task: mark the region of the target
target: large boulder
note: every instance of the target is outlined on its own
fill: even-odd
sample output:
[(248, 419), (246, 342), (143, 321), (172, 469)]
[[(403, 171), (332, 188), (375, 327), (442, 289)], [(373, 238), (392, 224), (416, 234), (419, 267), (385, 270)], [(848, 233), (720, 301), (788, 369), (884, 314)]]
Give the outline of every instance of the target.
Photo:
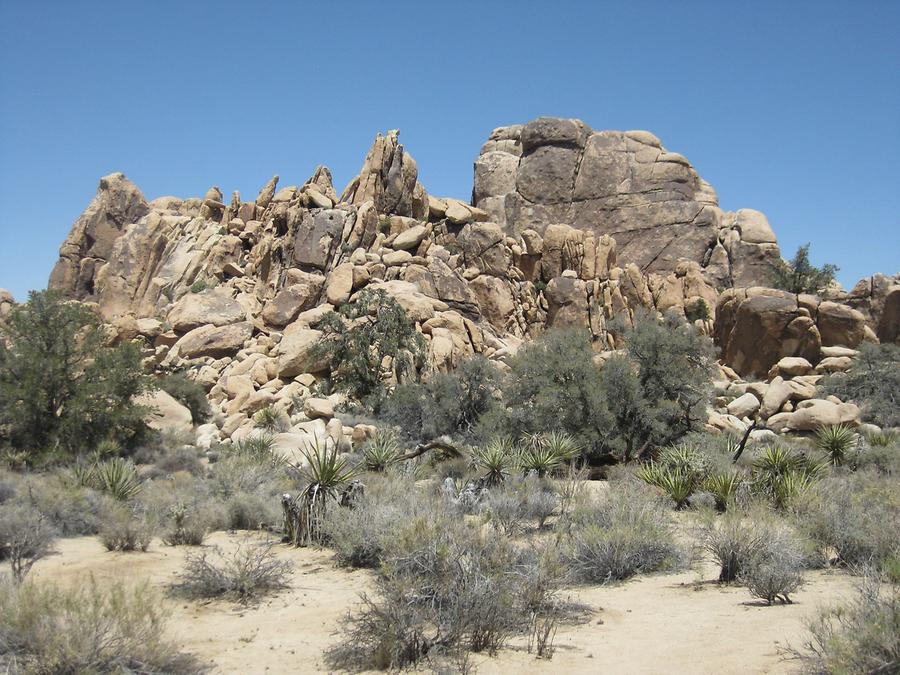
[(239, 322), (245, 320), (245, 314), (241, 306), (226, 289), (213, 289), (198, 293), (189, 293), (182, 297), (170, 310), (167, 318), (173, 330), (179, 333), (183, 333), (204, 325), (221, 326)]
[(268, 326), (283, 327), (293, 322), (300, 313), (315, 308), (327, 279), (323, 275), (306, 273), (299, 270), (292, 270), (292, 283), (279, 291), (264, 307), (261, 314), (263, 320)]
[[(526, 124), (495, 129), (475, 162), (474, 204), (516, 238), (529, 228), (542, 235), (548, 226), (564, 224), (591, 232), (595, 238), (611, 234), (617, 241), (619, 261), (636, 263), (643, 271), (673, 271), (680, 259), (688, 259), (712, 268), (719, 283), (765, 283), (779, 252), (773, 231), (763, 215), (750, 209), (727, 215), (719, 209), (715, 193), (682, 155), (665, 150), (658, 138), (646, 131), (594, 131), (579, 120), (540, 118)], [(560, 272), (554, 269), (545, 281)]]
[(863, 341), (866, 324), (864, 315), (859, 311), (848, 306), (829, 301), (824, 301), (819, 304), (816, 317), (816, 322), (820, 332), (822, 344), (826, 346), (840, 346), (850, 348), (855, 348)]
[(813, 363), (818, 361), (821, 344), (819, 331), (806, 308), (799, 306), (794, 295), (771, 289), (752, 288), (748, 289), (731, 289), (722, 294), (717, 305), (714, 331), (716, 342), (721, 349), (722, 360), (742, 376), (765, 376), (771, 368), (785, 356), (800, 356)]
[(206, 325), (193, 329), (180, 338), (174, 347), (179, 356), (190, 359), (202, 357), (220, 358), (232, 356), (242, 349), (253, 333), (253, 326), (248, 322), (241, 322), (224, 326)]
[(327, 370), (328, 366), (327, 359), (315, 349), (319, 343), (322, 336), (322, 331), (308, 328), (305, 324), (298, 322), (288, 327), (277, 347), (278, 365), (278, 377), (283, 378), (293, 377), (305, 373), (317, 373)]
[(160, 389), (144, 394), (134, 399), (137, 404), (149, 408), (145, 421), (150, 428), (159, 431), (173, 431), (177, 433), (187, 433), (192, 431), (193, 425), (192, 415), (189, 409), (165, 391)]
[(137, 222), (148, 213), (150, 207), (140, 190), (121, 173), (114, 173), (101, 178), (96, 196), (74, 224), (67, 238), (60, 249), (60, 257), (50, 276), (48, 288), (61, 291), (72, 297), (81, 299), (94, 295), (95, 276), (100, 267), (110, 259), (115, 243), (128, 225)]

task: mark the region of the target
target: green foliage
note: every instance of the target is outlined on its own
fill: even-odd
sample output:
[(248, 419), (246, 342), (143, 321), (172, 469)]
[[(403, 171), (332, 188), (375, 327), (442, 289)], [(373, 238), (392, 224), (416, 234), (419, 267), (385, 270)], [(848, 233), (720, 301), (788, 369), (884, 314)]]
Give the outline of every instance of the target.
[(353, 301), (342, 305), (338, 311), (327, 314), (319, 326), (324, 338), (315, 349), (321, 355), (328, 359), (334, 384), (359, 400), (380, 396), (384, 389), (381, 370), (383, 361), (389, 356), (394, 371), (400, 380), (415, 376), (425, 357), (425, 340), (417, 331), (404, 310), (391, 296), (379, 289), (364, 289), (357, 294)]
[(212, 286), (206, 279), (198, 279), (192, 284), (190, 288), (190, 292), (195, 294), (204, 292), (210, 288), (214, 287), (214, 283)]
[(40, 452), (85, 453), (104, 439), (113, 439), (126, 444), (133, 442), (146, 428), (142, 420), (144, 409), (133, 403), (134, 398), (153, 384), (142, 372), (140, 352), (137, 344), (123, 343), (115, 347), (107, 346), (108, 339), (97, 318), (84, 304), (65, 301), (57, 292), (31, 292), (28, 302), (14, 308), (0, 328), (0, 432), (14, 448)]
[(167, 613), (159, 597), (145, 584), (130, 588), (115, 582), (105, 582), (102, 586), (91, 578), (73, 587), (63, 588), (47, 583), (14, 585), (0, 581), (0, 653), (13, 672), (36, 673), (167, 673), (173, 675), (202, 672), (203, 668), (189, 656), (178, 652), (177, 647), (165, 638)]
[(501, 383), (501, 374), (491, 362), (482, 356), (473, 356), (461, 362), (459, 366), (450, 373), (434, 373), (425, 383), (414, 383), (398, 386), (381, 408), (381, 416), (387, 423), (399, 427), (406, 437), (419, 440), (429, 440), (444, 435), (469, 436), (480, 419), (496, 405)]
[(729, 471), (729, 472), (710, 474), (703, 483), (703, 489), (713, 495), (717, 510), (724, 511), (733, 503), (741, 487), (744, 483), (744, 478), (742, 474), (737, 471)]
[(506, 412), (504, 421), (491, 419), (494, 433), (524, 434), (558, 431), (570, 434), (586, 449), (598, 449), (603, 446), (610, 424), (609, 415), (601, 388), (599, 371), (593, 362), (593, 354), (588, 333), (582, 330), (566, 329), (548, 331), (532, 342), (526, 343), (510, 361), (510, 372), (503, 395)]
[(363, 460), (366, 470), (376, 472), (384, 472), (397, 458), (400, 453), (400, 446), (391, 434), (380, 430), (366, 444), (363, 449)]
[(859, 435), (847, 425), (830, 425), (822, 427), (816, 431), (816, 446), (826, 454), (831, 464), (838, 466), (843, 464), (847, 455), (859, 442)]
[(859, 345), (859, 352), (846, 372), (827, 375), (818, 386), (824, 394), (832, 394), (845, 401), (855, 401), (860, 407), (863, 419), (882, 427), (900, 427), (900, 364), (900, 345), (889, 344), (874, 345), (866, 342)]
[(77, 479), (83, 486), (92, 488), (105, 493), (117, 500), (124, 501), (131, 499), (141, 490), (142, 482), (134, 465), (130, 460), (118, 457), (89, 466), (81, 465), (75, 465), (74, 470)]
[(637, 470), (636, 475), (645, 482), (661, 489), (671, 498), (678, 509), (685, 508), (698, 483), (696, 476), (682, 468), (666, 467), (652, 462), (642, 466)]
[(476, 468), (483, 472), (483, 480), (485, 485), (489, 487), (497, 485), (503, 482), (517, 466), (517, 458), (513, 441), (508, 437), (498, 437), (486, 443), (472, 449), (472, 461)]
[(199, 384), (189, 379), (181, 373), (174, 373), (165, 376), (158, 381), (158, 386), (189, 409), (194, 423), (199, 424), (205, 423), (210, 419), (212, 412), (207, 399), (205, 389)]
[(772, 270), (772, 286), (795, 294), (806, 293), (816, 293), (825, 288), (833, 281), (839, 267), (832, 264), (825, 264), (819, 269), (810, 262), (809, 255), (810, 244), (807, 244), (799, 247), (794, 257), (791, 261), (780, 260)]
[(761, 455), (754, 460), (752, 476), (756, 490), (771, 501), (776, 508), (783, 509), (791, 505), (812, 487), (822, 474), (826, 465), (817, 462), (802, 454), (782, 446), (772, 445), (765, 448)]
[(287, 464), (287, 459), (275, 450), (275, 439), (269, 432), (258, 434), (251, 434), (233, 443), (229, 451), (230, 456), (242, 459), (248, 462), (265, 466), (267, 465), (277, 469)]
[(699, 297), (695, 302), (685, 307), (685, 314), (688, 321), (692, 323), (698, 320), (708, 320), (711, 316), (710, 309), (705, 299)]
[(255, 427), (269, 433), (279, 433), (287, 431), (290, 427), (290, 421), (286, 418), (285, 414), (270, 405), (263, 408), (256, 413), (253, 417)]

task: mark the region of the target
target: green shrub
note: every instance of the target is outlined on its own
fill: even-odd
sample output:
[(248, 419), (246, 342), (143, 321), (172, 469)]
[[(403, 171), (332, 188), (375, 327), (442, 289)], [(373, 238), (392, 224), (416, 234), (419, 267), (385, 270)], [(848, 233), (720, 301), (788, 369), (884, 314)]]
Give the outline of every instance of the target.
[(768, 446), (754, 459), (752, 467), (752, 477), (756, 491), (771, 501), (774, 506), (781, 509), (787, 508), (805, 493), (813, 487), (825, 469), (824, 465), (813, 460), (803, 454), (779, 445)]
[(92, 578), (74, 588), (61, 588), (48, 583), (13, 585), (0, 581), (0, 651), (15, 672), (40, 673), (104, 673), (127, 672), (184, 674), (201, 672), (203, 668), (193, 658), (181, 653), (165, 637), (167, 613), (160, 600), (146, 584), (129, 589), (117, 583), (105, 583), (102, 587)]
[(826, 454), (831, 464), (838, 467), (844, 463), (848, 453), (857, 446), (860, 436), (847, 425), (830, 425), (822, 427), (816, 431), (816, 446)]
[(37, 461), (39, 451), (67, 455), (89, 452), (103, 440), (112, 439), (127, 445), (136, 442), (147, 428), (142, 419), (146, 410), (134, 404), (134, 398), (153, 384), (142, 372), (140, 349), (129, 341), (112, 348), (97, 316), (86, 305), (67, 301), (56, 291), (31, 292), (27, 302), (14, 307), (0, 327), (0, 429), (14, 448), (31, 452), (30, 463)]
[(417, 332), (413, 323), (395, 299), (380, 289), (364, 289), (357, 294), (352, 301), (344, 304), (335, 312), (328, 313), (319, 325), (324, 337), (315, 350), (318, 355), (327, 359), (330, 365), (331, 378), (335, 385), (358, 400), (381, 396), (383, 389), (381, 366), (388, 356), (399, 381), (414, 375), (426, 357), (424, 338)]
[(13, 577), (18, 582), (22, 582), (34, 563), (50, 554), (57, 533), (41, 514), (20, 504), (7, 504), (0, 507), (0, 561), (9, 560)]
[(231, 554), (225, 554), (215, 546), (211, 551), (204, 549), (186, 556), (184, 569), (178, 574), (178, 581), (172, 588), (177, 594), (196, 599), (224, 598), (246, 604), (268, 593), (287, 587), (292, 564), (288, 561), (278, 559), (273, 550), (273, 544), (244, 541)]
[(92, 487), (120, 501), (126, 501), (136, 496), (141, 491), (142, 483), (135, 466), (132, 461), (122, 458), (114, 458), (86, 468), (79, 479), (84, 485)]
[(807, 293), (816, 294), (830, 285), (834, 280), (835, 275), (840, 269), (834, 264), (826, 264), (819, 268), (815, 267), (809, 260), (809, 249), (811, 245), (807, 244), (799, 247), (794, 257), (791, 261), (780, 260), (772, 269), (771, 280), (773, 287), (796, 294)]
[(564, 542), (565, 560), (580, 581), (603, 583), (614, 580), (623, 580), (636, 574), (672, 568), (681, 564), (684, 554), (674, 537), (669, 512), (658, 499), (630, 483), (624, 482), (610, 486), (608, 492), (575, 509), (569, 517), (568, 530)]
[(698, 320), (708, 320), (711, 316), (710, 308), (706, 301), (702, 298), (699, 298), (693, 303), (685, 307), (685, 315), (688, 321), (692, 323)]
[(713, 496), (717, 510), (724, 511), (735, 501), (742, 487), (745, 483), (744, 477), (740, 472), (732, 470), (731, 472), (713, 474), (707, 477), (703, 483), (703, 489), (708, 492)]
[(203, 473), (205, 469), (203, 464), (200, 459), (196, 450), (190, 446), (183, 446), (178, 448), (167, 450), (155, 460), (154, 465), (156, 471), (163, 475), (170, 475), (179, 472), (185, 472), (195, 475), (199, 475)]
[(472, 449), (472, 462), (476, 468), (483, 472), (482, 479), (487, 487), (499, 485), (510, 475), (512, 471), (518, 468), (518, 457), (512, 440), (508, 437), (498, 437), (485, 444)]
[(374, 472), (384, 472), (392, 464), (396, 461), (400, 453), (400, 447), (392, 435), (386, 432), (380, 430), (363, 446), (363, 462), (366, 470)]
[(809, 625), (810, 637), (805, 646), (805, 651), (799, 653), (811, 673), (900, 673), (900, 588), (896, 585), (884, 587), (876, 577), (869, 577), (864, 581), (855, 597), (846, 605), (823, 610)]
[(900, 427), (900, 362), (900, 345), (888, 343), (879, 345), (864, 342), (859, 347), (859, 353), (853, 360), (850, 367), (846, 372), (827, 375), (819, 384), (821, 393), (834, 395), (845, 401), (854, 401), (860, 406), (862, 419), (882, 427)]
[(253, 418), (255, 427), (269, 433), (279, 433), (287, 431), (290, 427), (290, 421), (284, 413), (270, 405), (263, 408), (256, 413)]
[(158, 381), (159, 388), (166, 392), (190, 410), (194, 424), (200, 424), (207, 422), (212, 414), (204, 387), (196, 382), (187, 378), (184, 374), (174, 373), (165, 376)]

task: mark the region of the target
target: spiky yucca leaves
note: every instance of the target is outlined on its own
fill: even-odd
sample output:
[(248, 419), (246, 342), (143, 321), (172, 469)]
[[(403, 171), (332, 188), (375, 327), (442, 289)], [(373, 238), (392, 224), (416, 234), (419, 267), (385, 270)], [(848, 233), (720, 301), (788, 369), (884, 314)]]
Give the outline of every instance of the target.
[(663, 490), (675, 503), (676, 508), (680, 509), (684, 507), (697, 486), (697, 480), (695, 475), (681, 468), (672, 468), (651, 462), (640, 467), (636, 473), (639, 478), (647, 483)]
[(784, 508), (800, 495), (811, 487), (824, 471), (825, 465), (814, 461), (801, 454), (779, 446), (770, 446), (753, 462), (753, 475), (757, 488), (770, 499), (775, 507)]
[(737, 495), (739, 489), (744, 480), (742, 474), (736, 471), (729, 472), (711, 475), (703, 482), (703, 488), (708, 492), (713, 495), (716, 505), (716, 509), (720, 511), (725, 511), (729, 504), (733, 503)]
[(544, 434), (529, 434), (524, 437), (522, 443), (519, 447), (518, 458), (519, 467), (525, 473), (535, 472), (540, 478), (554, 472), (564, 464), (576, 458), (581, 451), (581, 447), (570, 435), (560, 432), (552, 431)]
[(841, 424), (820, 427), (816, 432), (816, 445), (820, 450), (824, 451), (833, 465), (838, 466), (843, 464), (849, 451), (856, 447), (859, 441), (859, 435), (848, 426)]
[(284, 414), (273, 406), (269, 405), (259, 410), (253, 417), (255, 427), (270, 433), (278, 433), (286, 431), (290, 428), (290, 423)]
[(134, 463), (123, 458), (116, 458), (88, 467), (76, 467), (75, 472), (76, 478), (83, 485), (89, 486), (107, 493), (116, 500), (125, 501), (135, 496), (141, 490), (141, 482)]
[(295, 501), (283, 499), (286, 532), (296, 546), (321, 545), (324, 539), (323, 523), (329, 503), (337, 500), (340, 488), (349, 482), (355, 476), (355, 469), (349, 465), (346, 459), (340, 456), (336, 447), (329, 448), (327, 442), (321, 444), (316, 436), (310, 447), (301, 451), (306, 463), (299, 468), (300, 477), (307, 483)]
[(270, 465), (274, 468), (284, 467), (288, 461), (285, 456), (275, 451), (275, 444), (274, 437), (268, 433), (251, 435), (239, 440), (232, 444), (230, 454), (258, 464)]
[(392, 435), (379, 430), (367, 444), (363, 449), (363, 462), (366, 469), (375, 472), (384, 472), (392, 463), (396, 461), (400, 451), (400, 446)]
[(869, 433), (865, 436), (870, 446), (882, 448), (900, 442), (900, 432), (893, 430), (883, 430), (879, 432)]
[(487, 486), (494, 486), (503, 482), (517, 465), (517, 459), (515, 455), (515, 448), (512, 440), (506, 437), (501, 437), (494, 439), (482, 446), (477, 447), (472, 450), (472, 461), (476, 468), (484, 472), (482, 479)]

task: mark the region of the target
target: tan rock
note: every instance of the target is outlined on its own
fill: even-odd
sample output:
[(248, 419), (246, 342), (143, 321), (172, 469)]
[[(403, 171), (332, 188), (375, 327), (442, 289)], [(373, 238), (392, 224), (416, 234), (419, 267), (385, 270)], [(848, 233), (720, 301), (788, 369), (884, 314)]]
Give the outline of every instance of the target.
[(349, 300), (353, 287), (353, 281), (354, 265), (351, 263), (343, 263), (334, 268), (329, 275), (326, 284), (326, 297), (329, 303), (335, 307), (339, 307), (344, 304)]
[(175, 346), (181, 356), (187, 358), (196, 358), (206, 356), (217, 358), (231, 356), (238, 352), (252, 335), (253, 327), (248, 321), (224, 326), (205, 325), (191, 330), (178, 340)]
[(190, 410), (166, 392), (160, 389), (142, 395), (136, 398), (135, 402), (150, 409), (145, 421), (150, 428), (159, 431), (173, 431), (177, 433), (184, 433), (191, 432), (193, 428), (192, 416)]
[(294, 377), (303, 373), (313, 373), (322, 372), (328, 369), (328, 362), (324, 355), (318, 354), (315, 348), (322, 336), (322, 332), (318, 330), (307, 328), (305, 324), (297, 322), (288, 327), (276, 349), (278, 360), (278, 376), (282, 378)]
[(309, 397), (304, 402), (303, 412), (310, 419), (329, 419), (334, 417), (334, 410), (333, 405), (329, 399)]
[(198, 293), (188, 293), (178, 300), (168, 313), (167, 320), (176, 332), (183, 333), (204, 325), (221, 326), (240, 322), (245, 320), (245, 314), (239, 303), (232, 297), (228, 290), (215, 288)]

